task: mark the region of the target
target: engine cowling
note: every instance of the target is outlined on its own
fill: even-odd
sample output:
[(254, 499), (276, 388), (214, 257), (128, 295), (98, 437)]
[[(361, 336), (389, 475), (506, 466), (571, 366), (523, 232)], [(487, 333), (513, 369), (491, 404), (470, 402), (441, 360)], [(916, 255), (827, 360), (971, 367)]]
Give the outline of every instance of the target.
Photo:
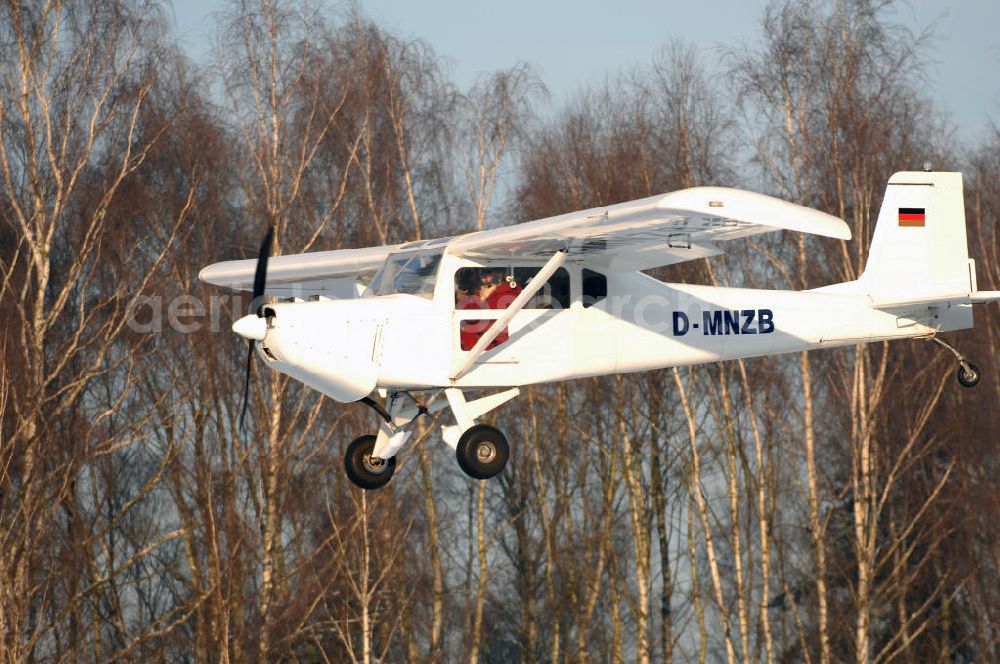
[(266, 308), (267, 331), (259, 345), (261, 354), (270, 367), (288, 375), (340, 402), (353, 402), (369, 394), (376, 386), (381, 368), (381, 338), (385, 320), (369, 300), (361, 308), (358, 301), (338, 301), (274, 304)]

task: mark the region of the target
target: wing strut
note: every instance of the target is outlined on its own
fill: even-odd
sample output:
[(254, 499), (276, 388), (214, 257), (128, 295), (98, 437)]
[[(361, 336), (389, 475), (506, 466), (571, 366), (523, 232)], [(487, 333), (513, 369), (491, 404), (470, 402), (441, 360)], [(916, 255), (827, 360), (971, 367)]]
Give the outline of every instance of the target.
[(466, 373), (471, 366), (482, 354), (486, 348), (509, 323), (516, 314), (522, 309), (529, 299), (537, 293), (559, 267), (564, 263), (567, 253), (565, 249), (553, 254), (541, 269), (514, 300), (511, 304), (492, 324), (465, 357), (460, 358), (451, 374), (451, 381), (456, 380)]

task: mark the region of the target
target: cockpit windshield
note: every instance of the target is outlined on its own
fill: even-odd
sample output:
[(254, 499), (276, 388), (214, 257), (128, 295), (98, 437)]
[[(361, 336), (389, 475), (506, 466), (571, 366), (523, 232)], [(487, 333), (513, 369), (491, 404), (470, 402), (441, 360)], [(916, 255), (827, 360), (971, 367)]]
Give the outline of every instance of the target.
[(411, 294), (429, 299), (433, 296), (439, 265), (449, 238), (412, 243), (400, 250), (389, 254), (384, 265), (374, 276), (369, 286), (369, 295)]

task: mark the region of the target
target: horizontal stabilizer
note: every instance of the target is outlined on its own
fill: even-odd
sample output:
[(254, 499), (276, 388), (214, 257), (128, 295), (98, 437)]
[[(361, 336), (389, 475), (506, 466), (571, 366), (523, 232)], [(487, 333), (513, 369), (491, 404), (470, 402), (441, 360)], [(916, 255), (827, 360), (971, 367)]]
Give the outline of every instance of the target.
[(924, 305), (928, 306), (941, 305), (962, 305), (986, 303), (1000, 300), (1000, 291), (977, 291), (970, 294), (944, 295), (938, 295), (919, 298), (914, 298), (880, 301), (872, 307), (880, 310), (890, 310)]
[(1000, 291), (977, 291), (970, 296), (971, 303), (985, 303), (995, 301), (1000, 301)]

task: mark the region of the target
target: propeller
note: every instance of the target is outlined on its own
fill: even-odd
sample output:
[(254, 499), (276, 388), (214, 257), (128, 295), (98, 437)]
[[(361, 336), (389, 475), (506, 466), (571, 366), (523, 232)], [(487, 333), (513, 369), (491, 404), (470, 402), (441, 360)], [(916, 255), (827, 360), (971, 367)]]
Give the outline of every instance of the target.
[[(272, 225), (268, 230), (261, 245), (258, 255), (253, 286), (253, 296), (250, 307), (254, 307), (257, 318), (264, 318), (264, 297), (266, 285), (267, 267), (271, 251), (275, 229)], [(242, 318), (234, 324), (234, 330), (248, 339), (249, 345), (247, 360), (243, 400), (239, 422), (239, 429), (243, 429), (245, 417), (248, 408), (250, 384), (255, 341), (261, 339), (263, 335), (258, 336), (245, 328), (251, 327), (246, 323), (246, 318)]]

